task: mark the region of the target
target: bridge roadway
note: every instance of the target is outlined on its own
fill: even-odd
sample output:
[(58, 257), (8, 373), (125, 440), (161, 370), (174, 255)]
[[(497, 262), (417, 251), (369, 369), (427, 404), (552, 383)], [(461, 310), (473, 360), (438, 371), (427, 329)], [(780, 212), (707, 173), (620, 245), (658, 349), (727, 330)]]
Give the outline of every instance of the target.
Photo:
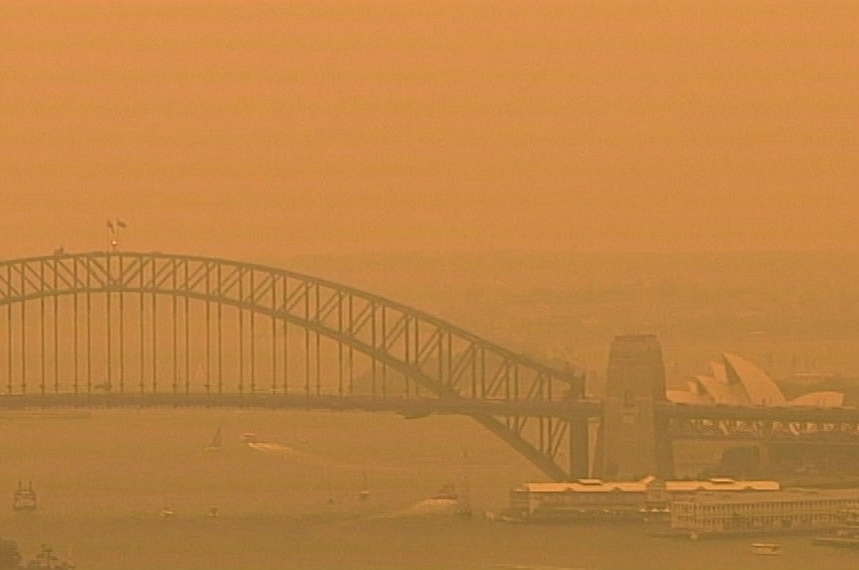
[(232, 408), (282, 409), (387, 412), (400, 413), (408, 417), (423, 417), (431, 414), (571, 418), (599, 417), (601, 413), (601, 402), (597, 400), (568, 400), (546, 401), (520, 400), (476, 400), (461, 398), (379, 398), (356, 396), (347, 397), (318, 395), (254, 393), (216, 395), (201, 393), (60, 393), (0, 395), (0, 409), (17, 410), (48, 408)]
[[(396, 398), (356, 396), (255, 393), (216, 394), (171, 392), (159, 393), (41, 393), (0, 395), (0, 409), (10, 410), (48, 408), (147, 408), (151, 407), (198, 408), (242, 408), (388, 412), (393, 412), (415, 417), (436, 414), (572, 418), (598, 418), (602, 416), (603, 403), (600, 399), (584, 398), (575, 400), (565, 399), (551, 401), (470, 399), (456, 397)], [(859, 424), (859, 407), (830, 408), (803, 406), (772, 407), (762, 406), (710, 405), (694, 405), (663, 402), (656, 405), (656, 416), (667, 419), (690, 420), (740, 420), (777, 422), (844, 423)]]

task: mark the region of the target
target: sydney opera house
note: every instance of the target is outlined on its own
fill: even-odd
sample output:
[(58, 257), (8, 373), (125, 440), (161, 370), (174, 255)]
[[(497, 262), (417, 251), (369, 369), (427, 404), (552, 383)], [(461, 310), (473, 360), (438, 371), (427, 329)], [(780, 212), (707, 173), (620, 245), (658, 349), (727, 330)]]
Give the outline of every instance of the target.
[(695, 404), (715, 404), (757, 406), (800, 406), (839, 407), (843, 405), (845, 395), (841, 392), (829, 391), (821, 391), (806, 393), (789, 401), (774, 380), (765, 372), (753, 363), (735, 354), (723, 353), (721, 361), (710, 363), (710, 373), (699, 375), (689, 381), (687, 390), (667, 390), (668, 399), (676, 403)]

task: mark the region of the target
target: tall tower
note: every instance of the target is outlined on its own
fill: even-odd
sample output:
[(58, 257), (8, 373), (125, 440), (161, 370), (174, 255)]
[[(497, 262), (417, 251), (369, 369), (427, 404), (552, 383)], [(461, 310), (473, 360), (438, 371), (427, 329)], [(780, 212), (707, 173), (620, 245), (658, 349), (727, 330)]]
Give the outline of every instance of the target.
[(603, 415), (597, 444), (598, 448), (596, 470), (598, 475), (606, 479), (631, 480), (650, 475), (671, 477), (673, 469), (672, 447), (655, 413), (655, 404), (666, 400), (665, 389), (665, 374), (661, 347), (655, 335), (642, 334), (617, 336), (611, 346), (607, 372), (606, 398), (604, 402)]

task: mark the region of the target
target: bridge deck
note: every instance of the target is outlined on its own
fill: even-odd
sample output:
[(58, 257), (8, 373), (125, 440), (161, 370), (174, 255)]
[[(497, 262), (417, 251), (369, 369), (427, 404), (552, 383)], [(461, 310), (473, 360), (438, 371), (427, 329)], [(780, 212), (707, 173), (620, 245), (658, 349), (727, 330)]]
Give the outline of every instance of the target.
[(322, 396), (270, 394), (223, 394), (219, 395), (171, 393), (159, 394), (130, 394), (76, 394), (33, 394), (0, 396), (0, 409), (81, 408), (147, 408), (160, 407), (189, 408), (239, 408), (316, 410), (394, 412), (416, 417), (432, 414), (450, 414), (578, 418), (599, 417), (601, 410), (601, 402), (592, 400), (540, 402), (524, 400), (473, 400), (458, 398), (426, 398), (422, 399)]

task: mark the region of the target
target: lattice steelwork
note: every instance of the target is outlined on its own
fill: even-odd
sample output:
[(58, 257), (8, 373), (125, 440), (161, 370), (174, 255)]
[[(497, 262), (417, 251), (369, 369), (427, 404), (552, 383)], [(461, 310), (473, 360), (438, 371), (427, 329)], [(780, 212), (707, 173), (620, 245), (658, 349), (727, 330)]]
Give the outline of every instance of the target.
[(838, 444), (859, 445), (859, 410), (852, 408), (779, 407), (706, 405), (681, 406), (668, 404), (660, 407), (659, 412), (667, 423), (667, 432), (672, 439), (757, 440), (761, 441), (812, 444), (816, 443), (828, 445)]
[[(584, 377), (576, 371), (559, 371), (512, 352), (432, 316), (366, 292), (294, 272), (226, 260), (155, 253), (95, 252), (0, 262), (0, 372), (7, 401), (31, 396), (74, 398), (82, 405), (94, 401), (163, 402), (166, 394), (177, 402), (208, 402), (280, 398), (293, 403), (298, 396), (326, 403), (353, 399), (402, 401), (404, 410), (426, 401), (431, 412), (444, 408), (445, 401), (460, 414), (465, 402), (481, 403), (480, 411), (467, 414), (509, 443), (554, 480), (587, 475), (587, 417), (599, 412), (575, 406), (583, 394)], [(490, 413), (484, 404), (505, 404), (504, 413)], [(518, 403), (534, 412), (510, 413), (511, 405)], [(569, 454), (569, 469), (558, 466), (559, 457)], [(537, 403), (556, 404), (540, 412)]]
[(757, 420), (734, 418), (711, 419), (703, 418), (675, 418), (670, 421), (670, 432), (673, 439), (761, 440), (770, 441), (783, 441), (799, 443), (817, 443), (830, 445), (837, 443), (859, 445), (859, 422), (789, 421), (766, 419)]

